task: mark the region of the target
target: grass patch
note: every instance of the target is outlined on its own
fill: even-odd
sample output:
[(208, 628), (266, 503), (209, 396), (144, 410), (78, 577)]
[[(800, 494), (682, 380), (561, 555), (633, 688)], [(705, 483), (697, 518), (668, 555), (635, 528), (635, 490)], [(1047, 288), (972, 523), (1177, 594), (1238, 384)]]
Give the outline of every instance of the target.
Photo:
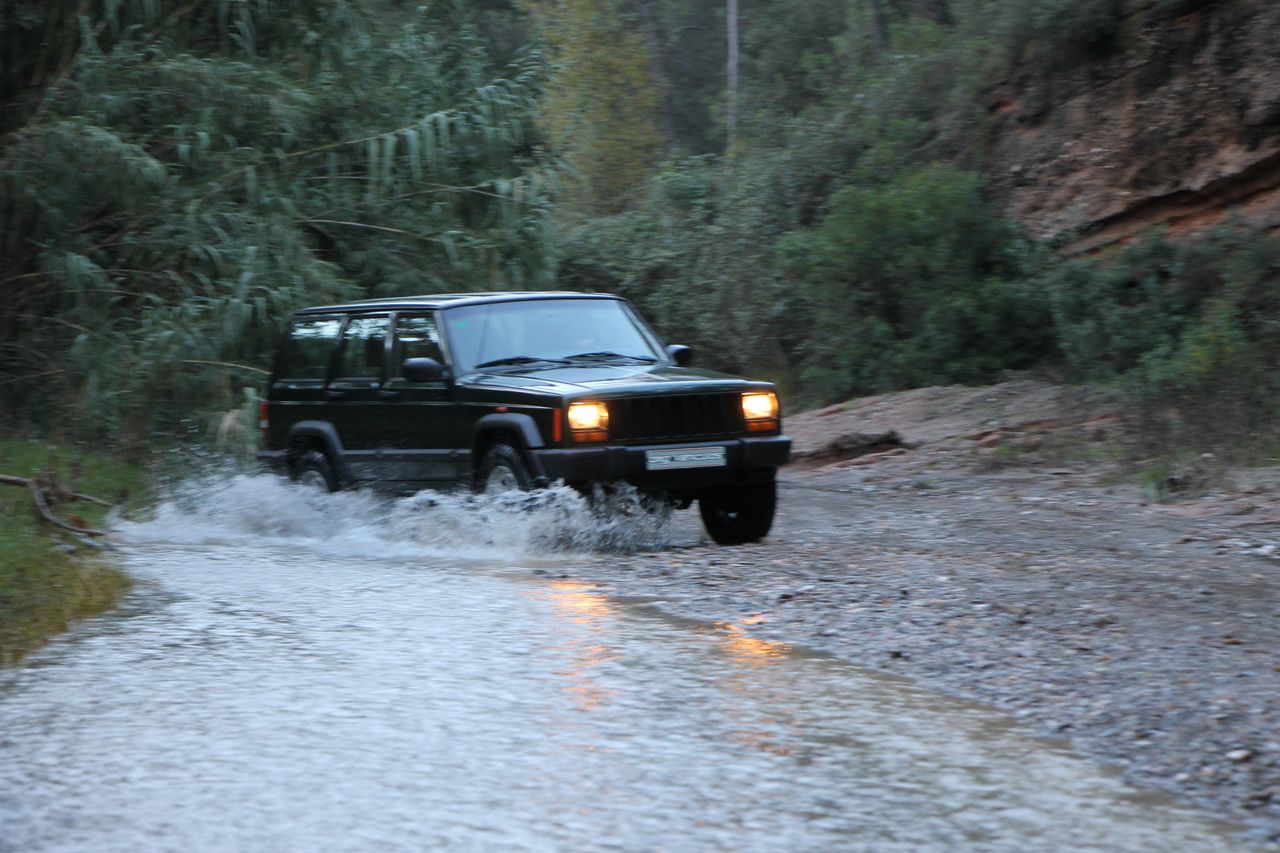
[[(44, 643), (52, 635), (66, 629), (74, 620), (97, 614), (115, 605), (130, 586), (129, 578), (104, 555), (51, 531), (37, 517), (30, 495), (20, 487), (0, 486), (0, 665), (10, 664)], [(0, 439), (0, 473), (23, 477), (49, 472), (75, 491), (113, 501), (124, 496), (137, 496), (144, 491), (143, 471), (131, 465), (77, 449), (59, 448), (26, 439)], [(73, 512), (94, 528), (104, 524), (106, 510), (88, 503), (78, 502), (55, 510), (63, 514)], [(75, 553), (68, 550), (70, 543), (77, 546)]]

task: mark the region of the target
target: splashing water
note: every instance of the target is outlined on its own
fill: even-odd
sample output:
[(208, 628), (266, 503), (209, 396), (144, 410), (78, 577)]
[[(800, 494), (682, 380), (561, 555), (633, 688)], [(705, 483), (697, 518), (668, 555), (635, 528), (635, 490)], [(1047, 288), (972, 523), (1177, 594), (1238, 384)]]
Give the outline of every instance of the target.
[(328, 494), (269, 475), (224, 473), (201, 476), (176, 486), (145, 522), (116, 522), (116, 527), (129, 541), (189, 544), (228, 544), (248, 541), (307, 546), (331, 554), (402, 557), (424, 554), (490, 558), (558, 552), (658, 550), (669, 546), (671, 506), (656, 503), (627, 485), (598, 490), (589, 498), (564, 485), (533, 492), (480, 495), (423, 491), (405, 498), (390, 498), (362, 491)]

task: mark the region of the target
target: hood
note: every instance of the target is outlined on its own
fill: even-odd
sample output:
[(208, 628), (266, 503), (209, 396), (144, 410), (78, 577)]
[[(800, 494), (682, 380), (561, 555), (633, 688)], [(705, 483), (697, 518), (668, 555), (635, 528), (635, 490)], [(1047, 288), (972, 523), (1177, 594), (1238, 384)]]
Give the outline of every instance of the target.
[(459, 383), (489, 387), (502, 387), (568, 395), (575, 395), (596, 391), (606, 395), (618, 393), (686, 391), (693, 392), (731, 391), (768, 384), (748, 381), (738, 377), (709, 370), (662, 365), (634, 364), (575, 364), (535, 366), (492, 372), (476, 372), (459, 378)]

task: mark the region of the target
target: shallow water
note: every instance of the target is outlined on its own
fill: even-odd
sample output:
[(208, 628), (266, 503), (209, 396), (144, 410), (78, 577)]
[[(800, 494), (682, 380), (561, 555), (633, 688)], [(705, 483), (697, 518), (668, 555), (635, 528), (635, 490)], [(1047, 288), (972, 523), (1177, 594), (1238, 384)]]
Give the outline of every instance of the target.
[(308, 850), (1218, 850), (1239, 849), (1227, 829), (1172, 801), (1127, 787), (1110, 770), (1020, 732), (1003, 716), (823, 657), (753, 638), (744, 625), (697, 626), (665, 619), (650, 608), (613, 603), (585, 585), (534, 576), (537, 567), (558, 575), (573, 567), (575, 549), (659, 547), (665, 527), (622, 501), (610, 517), (595, 517), (570, 493), (551, 495), (532, 508), (463, 498), (418, 498), (392, 502), (366, 496), (309, 494), (263, 477), (211, 481), (165, 505), (153, 522), (120, 526), (128, 564), (140, 584), (120, 611), (89, 622), (0, 677), (0, 849), (17, 851)]

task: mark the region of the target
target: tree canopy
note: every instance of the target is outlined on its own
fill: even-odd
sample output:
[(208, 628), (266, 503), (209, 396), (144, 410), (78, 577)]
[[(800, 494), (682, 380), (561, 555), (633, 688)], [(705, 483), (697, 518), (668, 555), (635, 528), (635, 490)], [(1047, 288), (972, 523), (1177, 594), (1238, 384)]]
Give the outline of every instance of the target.
[[(693, 345), (706, 366), (772, 377), (801, 405), (928, 382), (988, 382), (1006, 370), (1044, 367), (1070, 378), (1127, 383), (1158, 396), (1208, 394), (1244, 362), (1272, 363), (1274, 237), (1232, 229), (1176, 244), (1159, 234), (1106, 258), (1065, 260), (1006, 220), (986, 195), (990, 91), (1012, 75), (1050, 80), (1123, 50), (1121, 5), (1113, 0), (738, 0), (735, 31), (723, 0), (216, 0), (0, 0), (0, 413), (141, 440), (210, 409), (236, 407), (259, 386), (284, 319), (294, 307), (351, 297), (475, 289), (578, 288), (618, 292), (637, 302), (668, 338)], [(1270, 383), (1257, 369), (1231, 383), (1253, 412), (1267, 411)], [(729, 43), (739, 45), (734, 147), (728, 151)], [(1141, 14), (1172, 15), (1180, 5), (1164, 3)]]
[[(261, 382), (254, 370), (210, 370), (214, 363), (262, 369), (285, 318), (294, 307), (342, 297), (446, 290), (544, 287), (555, 277), (550, 213), (560, 169), (542, 144), (537, 108), (547, 69), (538, 51), (521, 48), (499, 67), (466, 3), (440, 4), (427, 12), (381, 16), (344, 1), (182, 4), (139, 0), (104, 4), (97, 14), (75, 17), (82, 4), (6, 3), (6, 48), (25, 60), (7, 66), (9, 132), (0, 148), (0, 220), (5, 248), (0, 266), (0, 360), (14, 404), (43, 408), (54, 396), (115, 429), (145, 430), (200, 405), (236, 405), (240, 386)], [(42, 32), (56, 34), (33, 58), (13, 45)]]

